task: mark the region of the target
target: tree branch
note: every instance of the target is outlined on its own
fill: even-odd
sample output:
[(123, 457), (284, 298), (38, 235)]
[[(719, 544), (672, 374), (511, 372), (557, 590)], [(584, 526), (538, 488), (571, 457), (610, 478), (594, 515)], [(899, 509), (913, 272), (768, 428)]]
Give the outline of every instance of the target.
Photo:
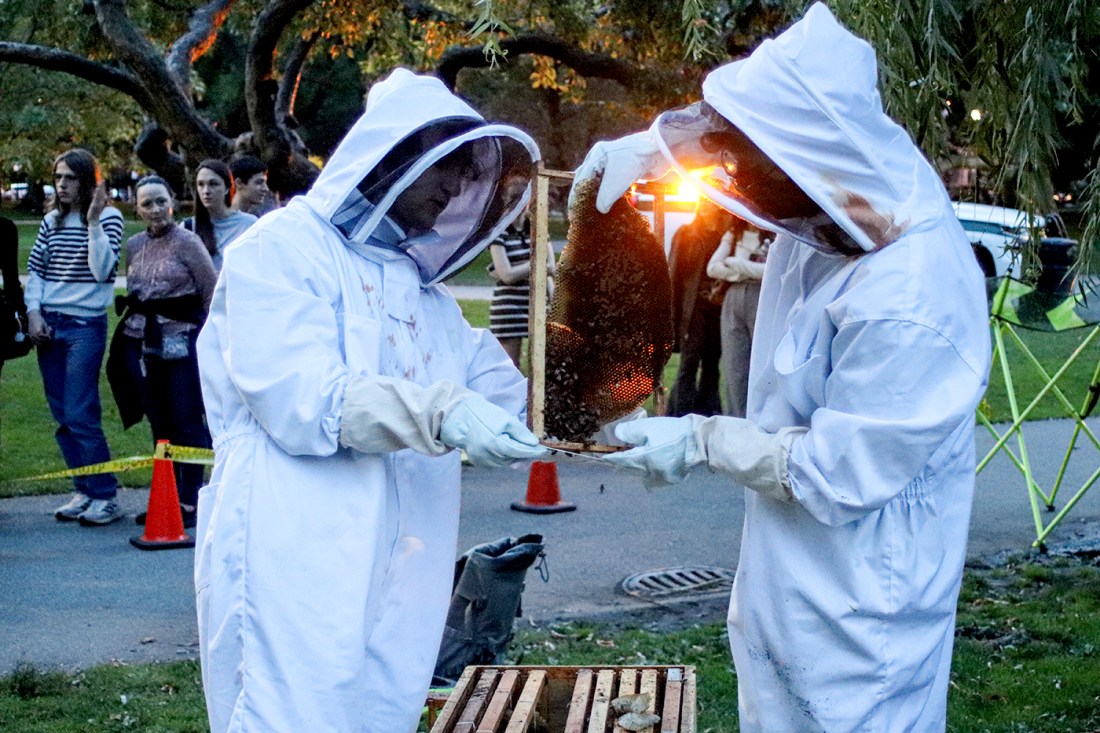
[(446, 12), (428, 3), (417, 0), (404, 0), (402, 3), (404, 16), (407, 20), (428, 21), (434, 21), (460, 25), (468, 28), (473, 26), (473, 22), (458, 17), (451, 13)]
[(294, 106), (303, 67), (307, 58), (315, 43), (320, 36), (320, 31), (315, 29), (307, 35), (299, 37), (285, 62), (275, 103), (275, 116), (277, 120), (284, 121), (293, 115)]
[[(539, 32), (528, 32), (501, 40), (500, 45), (509, 57), (530, 54), (547, 56), (573, 69), (582, 76), (614, 80), (628, 88), (639, 87), (650, 74), (633, 64), (603, 53), (587, 52), (556, 36)], [(453, 46), (444, 52), (436, 66), (436, 73), (450, 89), (454, 89), (459, 71), (466, 68), (486, 68), (492, 64), (483, 51), (483, 46)]]
[(138, 77), (128, 71), (97, 62), (61, 49), (37, 45), (0, 41), (0, 62), (24, 64), (47, 70), (67, 73), (90, 82), (111, 88), (130, 96), (147, 111), (152, 111), (151, 97)]
[(120, 60), (139, 78), (147, 89), (155, 89), (158, 93), (149, 95), (151, 116), (183, 147), (187, 158), (224, 157), (231, 145), (230, 141), (197, 113), (190, 97), (178, 83), (158, 51), (135, 26), (126, 12), (124, 0), (95, 0), (96, 17), (101, 30), (112, 42), (113, 47)]
[(298, 13), (311, 5), (314, 0), (271, 0), (265, 9), (257, 16), (250, 39), (246, 60), (245, 83), (246, 101), (251, 128), (259, 139), (255, 141), (261, 150), (272, 148), (289, 151), (289, 138), (286, 134), (285, 126), (276, 114), (276, 103), (277, 89), (272, 89), (274, 73), (274, 57), (278, 42), (286, 28)]
[(165, 63), (180, 85), (185, 89), (190, 87), (189, 81), (191, 64), (208, 50), (216, 38), (217, 32), (237, 0), (212, 0), (194, 11), (189, 20), (188, 31), (174, 42), (165, 57)]
[[(274, 78), (274, 60), (276, 47), (284, 31), (298, 13), (313, 4), (314, 0), (271, 0), (263, 11), (257, 16), (250, 39), (246, 59), (245, 82), (245, 96), (252, 136), (252, 143), (261, 159), (269, 166), (268, 182), (272, 189), (283, 194), (294, 194), (307, 190), (320, 171), (309, 161), (305, 147), (277, 113), (280, 88)], [(284, 94), (284, 101), (290, 105), (294, 99)]]

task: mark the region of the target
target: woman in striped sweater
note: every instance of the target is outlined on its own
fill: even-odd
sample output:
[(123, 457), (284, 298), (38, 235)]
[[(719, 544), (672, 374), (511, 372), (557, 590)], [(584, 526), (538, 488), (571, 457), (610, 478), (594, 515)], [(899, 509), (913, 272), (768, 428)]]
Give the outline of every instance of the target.
[[(28, 262), (29, 275), (25, 293), (30, 337), (37, 347), (37, 356), (49, 408), (58, 425), (55, 436), (65, 462), (71, 468), (108, 461), (111, 455), (102, 429), (98, 381), (106, 344), (107, 308), (113, 297), (114, 281), (123, 231), (123, 215), (109, 205), (97, 160), (86, 150), (74, 149), (60, 155), (53, 164), (57, 206), (44, 217)], [(111, 473), (75, 477), (73, 498), (54, 512), (59, 521), (77, 521), (86, 526), (109, 524), (123, 515), (116, 501), (117, 481)]]
[[(517, 221), (509, 226), (489, 248), (492, 260), (487, 270), (495, 282), (490, 309), (490, 331), (498, 340), (516, 366), (520, 366), (522, 340), (528, 336), (528, 327), (530, 296), (530, 258), (532, 250), (526, 230), (527, 222), (526, 216)], [(551, 249), (548, 253), (548, 297), (552, 297), (555, 266), (553, 253)]]

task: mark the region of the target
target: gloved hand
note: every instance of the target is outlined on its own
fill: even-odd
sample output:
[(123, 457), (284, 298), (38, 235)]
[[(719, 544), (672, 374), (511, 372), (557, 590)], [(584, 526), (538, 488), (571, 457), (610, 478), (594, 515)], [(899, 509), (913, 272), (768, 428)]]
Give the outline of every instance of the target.
[(614, 434), (620, 441), (637, 446), (629, 450), (608, 454), (602, 459), (613, 464), (646, 472), (645, 480), (646, 486), (659, 486), (683, 481), (692, 468), (707, 459), (696, 438), (696, 425), (705, 419), (694, 414), (683, 417), (664, 417), (646, 418), (624, 422), (615, 427)]
[(652, 180), (660, 177), (667, 172), (670, 166), (653, 142), (649, 132), (645, 131), (626, 136), (617, 140), (597, 142), (588, 153), (580, 166), (576, 169), (569, 197), (569, 208), (574, 206), (574, 191), (579, 183), (602, 174), (602, 179), (597, 196), (596, 206), (598, 211), (606, 214), (612, 206), (630, 187), (636, 180), (643, 178)]
[(775, 433), (768, 433), (749, 420), (722, 416), (705, 418), (694, 414), (679, 418), (651, 418), (619, 424), (614, 433), (621, 441), (639, 446), (627, 451), (608, 455), (603, 459), (617, 465), (640, 469), (647, 472), (646, 481), (649, 486), (682, 481), (694, 466), (704, 463), (711, 469), (729, 474), (740, 484), (765, 496), (790, 502), (793, 498), (788, 469), (788, 458), (791, 445), (808, 429), (803, 427), (784, 428)]
[(540, 445), (537, 437), (513, 416), (476, 393), (470, 393), (449, 411), (441, 424), (439, 436), (440, 441), (450, 447), (464, 449), (470, 462), (476, 466), (501, 467), (514, 461), (536, 459), (543, 456), (549, 451)]

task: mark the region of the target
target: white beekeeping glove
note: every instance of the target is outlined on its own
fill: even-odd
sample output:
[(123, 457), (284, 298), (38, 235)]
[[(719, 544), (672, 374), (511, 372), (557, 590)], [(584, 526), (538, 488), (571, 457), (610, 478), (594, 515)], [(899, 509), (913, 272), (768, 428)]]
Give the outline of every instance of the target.
[(804, 428), (785, 428), (774, 434), (764, 431), (749, 420), (722, 416), (706, 418), (694, 414), (678, 418), (651, 418), (619, 424), (614, 433), (623, 442), (637, 446), (627, 451), (607, 455), (604, 460), (619, 465), (644, 471), (647, 483), (654, 485), (682, 481), (694, 466), (706, 464), (709, 468), (729, 474), (738, 483), (763, 495), (785, 501), (792, 499), (787, 463), (791, 444), (808, 429)]
[(626, 451), (604, 455), (604, 460), (613, 464), (644, 471), (646, 484), (654, 486), (682, 481), (693, 467), (705, 461), (706, 457), (695, 437), (696, 424), (705, 419), (695, 415), (681, 417), (659, 417), (638, 419), (621, 423), (614, 428), (615, 437), (624, 443), (637, 446)]
[(614, 140), (597, 142), (588, 153), (580, 166), (576, 169), (569, 199), (569, 207), (573, 208), (575, 188), (583, 181), (602, 175), (596, 202), (596, 209), (605, 215), (617, 200), (639, 179), (653, 180), (662, 176), (669, 170), (670, 166), (652, 140), (649, 130)]
[(516, 418), (476, 393), (470, 392), (443, 418), (439, 436), (443, 443), (451, 447), (464, 449), (470, 462), (476, 466), (500, 467), (518, 460), (532, 460), (543, 456), (549, 451), (540, 445), (537, 437)]
[(476, 465), (501, 466), (516, 460), (539, 458), (547, 452), (534, 435), (514, 416), (469, 389), (445, 380), (427, 387), (391, 377), (372, 376), (352, 378), (345, 389), (339, 436), (339, 444), (366, 453), (382, 453), (408, 448), (433, 456), (442, 455), (455, 448), (464, 448), (470, 461)]

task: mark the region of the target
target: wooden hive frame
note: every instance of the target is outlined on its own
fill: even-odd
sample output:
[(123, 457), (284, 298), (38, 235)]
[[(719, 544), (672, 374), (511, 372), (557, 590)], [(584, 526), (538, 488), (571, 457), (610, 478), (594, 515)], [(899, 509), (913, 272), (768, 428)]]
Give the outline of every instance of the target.
[(615, 697), (644, 693), (649, 695), (650, 711), (660, 717), (660, 723), (645, 729), (645, 733), (696, 733), (696, 680), (694, 666), (472, 666), (466, 668), (431, 727), (431, 733), (590, 733), (626, 733), (616, 722), (616, 715), (609, 704)]
[[(579, 452), (609, 452), (617, 449), (607, 446), (578, 443), (546, 443), (545, 415), (546, 411), (546, 338), (548, 315), (548, 276), (547, 265), (550, 247), (549, 226), (549, 193), (551, 185), (572, 185), (573, 172), (548, 169), (540, 162), (536, 172), (533, 197), (530, 209), (530, 239), (532, 246), (530, 265), (530, 297), (528, 339), (528, 359), (530, 375), (528, 385), (528, 428), (551, 448)], [(663, 247), (665, 237), (664, 233), (667, 185), (650, 182), (635, 185), (635, 191), (653, 194), (654, 234)], [(663, 395), (658, 394), (658, 412), (663, 414)]]

